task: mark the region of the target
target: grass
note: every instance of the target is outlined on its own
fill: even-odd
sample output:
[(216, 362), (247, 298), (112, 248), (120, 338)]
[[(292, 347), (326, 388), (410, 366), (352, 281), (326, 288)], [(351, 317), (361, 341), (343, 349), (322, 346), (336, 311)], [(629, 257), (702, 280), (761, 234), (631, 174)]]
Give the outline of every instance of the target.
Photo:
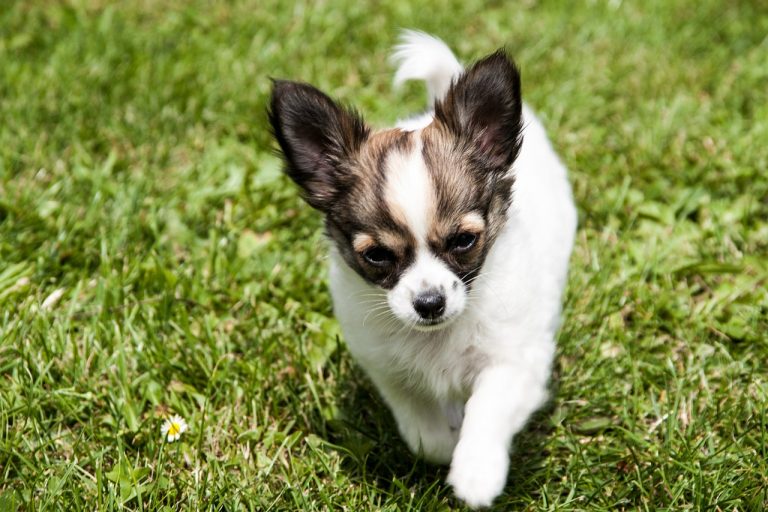
[[(510, 478), (497, 510), (764, 510), (768, 505), (768, 118), (768, 13), (761, 1), (519, 2), (446, 1), (437, 9), (415, 2), (280, 2), (276, 0), (127, 2), (34, 0), (6, 2), (0, 17), (0, 509), (441, 510), (460, 508), (444, 481), (446, 470), (414, 461), (397, 435), (391, 417), (344, 347), (329, 301), (320, 221), (281, 174), (264, 117), (271, 76), (307, 80), (360, 107), (374, 124), (383, 125), (422, 107), (423, 91), (415, 85), (394, 93), (386, 57), (400, 27), (417, 27), (443, 36), (468, 61), (505, 44), (523, 69), (525, 97), (540, 113), (570, 172), (581, 215), (553, 381), (553, 401), (516, 441)], [(174, 412), (191, 424), (179, 443), (165, 443), (160, 439), (161, 420)]]

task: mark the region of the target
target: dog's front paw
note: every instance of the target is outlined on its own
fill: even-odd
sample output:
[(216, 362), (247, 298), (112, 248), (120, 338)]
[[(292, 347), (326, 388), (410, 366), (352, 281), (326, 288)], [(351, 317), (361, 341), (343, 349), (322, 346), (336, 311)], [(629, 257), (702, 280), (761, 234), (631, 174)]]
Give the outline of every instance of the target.
[(487, 443), (473, 443), (463, 440), (458, 443), (454, 452), (447, 482), (452, 486), (457, 497), (473, 508), (488, 507), (502, 491), (506, 482), (509, 459), (508, 450), (503, 446), (498, 446)]

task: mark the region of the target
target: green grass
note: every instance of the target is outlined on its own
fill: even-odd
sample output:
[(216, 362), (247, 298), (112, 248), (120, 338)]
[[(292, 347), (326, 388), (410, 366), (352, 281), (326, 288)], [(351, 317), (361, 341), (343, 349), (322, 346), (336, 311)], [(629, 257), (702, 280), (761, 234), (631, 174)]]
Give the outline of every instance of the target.
[[(392, 418), (343, 346), (328, 295), (320, 217), (299, 200), (295, 189), (279, 171), (264, 113), (272, 76), (306, 80), (359, 107), (374, 124), (383, 125), (422, 107), (423, 90), (415, 85), (393, 92), (387, 54), (400, 27), (420, 28), (443, 36), (463, 59), (475, 59), (505, 44), (523, 69), (525, 98), (538, 110), (570, 171), (580, 216), (550, 404), (517, 440), (507, 492), (498, 500), (498, 510), (763, 510), (768, 504), (768, 57), (768, 11), (762, 1), (510, 2), (452, 0), (435, 9), (418, 2), (282, 2), (277, 0), (128, 2), (19, 0), (0, 7), (0, 510), (70, 509), (423, 510), (461, 508), (444, 482), (447, 470), (414, 461), (396, 434)], [(161, 441), (161, 421), (168, 413), (182, 414), (192, 429), (176, 444)]]

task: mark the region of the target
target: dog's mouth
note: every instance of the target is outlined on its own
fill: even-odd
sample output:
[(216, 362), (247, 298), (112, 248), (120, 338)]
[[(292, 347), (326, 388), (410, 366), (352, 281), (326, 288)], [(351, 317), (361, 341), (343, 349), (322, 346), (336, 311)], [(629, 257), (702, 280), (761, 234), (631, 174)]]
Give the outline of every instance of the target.
[(448, 326), (457, 316), (451, 316), (449, 317), (444, 317), (433, 319), (421, 319), (417, 320), (414, 324), (414, 329), (423, 332), (432, 332), (440, 330)]

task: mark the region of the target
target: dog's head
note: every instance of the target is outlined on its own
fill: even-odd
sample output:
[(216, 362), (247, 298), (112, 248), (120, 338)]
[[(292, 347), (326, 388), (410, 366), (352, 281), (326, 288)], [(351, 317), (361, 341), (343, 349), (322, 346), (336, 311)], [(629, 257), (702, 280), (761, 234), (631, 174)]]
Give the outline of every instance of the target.
[(295, 82), (275, 81), (269, 120), (285, 157), (287, 174), (301, 187), (305, 201), (325, 214), (327, 231), (348, 265), (371, 285), (385, 289), (390, 310), (402, 321), (424, 331), (439, 328), (464, 311), (472, 281), (480, 274), (486, 254), (505, 223), (513, 179), (511, 168), (522, 144), (520, 80), (517, 68), (501, 50), (476, 63), (454, 82), (445, 97), (435, 103), (435, 120), (423, 129), (409, 132), (396, 129), (373, 133), (356, 113), (346, 109), (312, 86)]

